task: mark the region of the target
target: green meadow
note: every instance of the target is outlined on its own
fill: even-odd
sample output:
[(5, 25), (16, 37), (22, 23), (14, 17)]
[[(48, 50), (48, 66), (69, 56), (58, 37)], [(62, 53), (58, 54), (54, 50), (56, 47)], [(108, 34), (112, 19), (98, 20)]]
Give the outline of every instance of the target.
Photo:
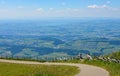
[[(92, 65), (104, 68), (105, 69), (109, 72), (110, 76), (120, 76), (120, 64), (113, 62), (107, 62), (100, 60), (94, 59), (96, 60), (82, 60), (84, 61), (76, 60), (71, 60), (65, 62), (69, 63), (79, 63)], [(104, 57), (111, 57), (116, 59), (120, 59), (120, 51), (117, 52), (115, 52), (107, 55)], [(64, 62), (66, 61), (57, 61), (60, 62)]]
[(20, 64), (6, 63), (0, 63), (0, 76), (73, 76), (79, 72), (78, 68), (77, 67), (69, 66), (55, 66), (51, 65), (53, 66), (49, 65), (34, 65)]
[(109, 72), (110, 76), (120, 76), (120, 64), (115, 63), (111, 62), (106, 62), (98, 60), (90, 61), (87, 60), (82, 63), (98, 66), (101, 67), (105, 69)]
[[(82, 61), (78, 60), (71, 60), (69, 61), (65, 61), (68, 63), (78, 63), (92, 65), (97, 66), (105, 69), (109, 72), (110, 76), (120, 76), (120, 64), (115, 63), (111, 62), (106, 62), (99, 60), (91, 60), (93, 61), (86, 60)], [(59, 61), (57, 62), (61, 62), (65, 63), (66, 62), (64, 61)]]

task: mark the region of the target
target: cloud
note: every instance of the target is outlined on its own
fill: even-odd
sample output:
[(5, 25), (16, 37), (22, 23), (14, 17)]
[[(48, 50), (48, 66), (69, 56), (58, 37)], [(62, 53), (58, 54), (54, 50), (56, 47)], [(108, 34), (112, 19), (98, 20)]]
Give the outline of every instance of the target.
[(45, 10), (42, 8), (37, 8), (36, 11), (39, 12), (43, 12)]
[(114, 11), (120, 11), (120, 8), (110, 7), (107, 9)]
[[(107, 6), (107, 9), (95, 9), (91, 10), (93, 9), (83, 8), (85, 9), (81, 8), (70, 8), (58, 9), (50, 7), (47, 9), (42, 8), (30, 9), (22, 10), (22, 11), (18, 9), (7, 9), (9, 10), (2, 9), (4, 10), (0, 9), (0, 16), (1, 20), (3, 18), (38, 18), (53, 17), (69, 17), (67, 18), (72, 17), (120, 17), (120, 9), (114, 8), (113, 8), (109, 6), (108, 8)], [(91, 8), (98, 8), (101, 6), (98, 7), (98, 5), (93, 5), (95, 6)], [(102, 7), (103, 8), (103, 5), (101, 5)], [(105, 5), (104, 7), (106, 7)], [(8, 13), (9, 11), (9, 15)]]
[(97, 8), (99, 6), (95, 5), (88, 5), (88, 8)]
[(54, 8), (49, 8), (50, 11), (54, 10)]
[(88, 8), (96, 9), (97, 8), (108, 8), (108, 6), (106, 5), (100, 5), (100, 6), (95, 4), (93, 5), (88, 5)]
[(113, 7), (103, 4), (105, 5), (97, 5), (93, 4), (95, 5), (89, 5), (88, 8), (93, 9), (97, 9), (95, 10), (100, 9), (102, 9), (114, 11), (120, 11), (120, 8)]

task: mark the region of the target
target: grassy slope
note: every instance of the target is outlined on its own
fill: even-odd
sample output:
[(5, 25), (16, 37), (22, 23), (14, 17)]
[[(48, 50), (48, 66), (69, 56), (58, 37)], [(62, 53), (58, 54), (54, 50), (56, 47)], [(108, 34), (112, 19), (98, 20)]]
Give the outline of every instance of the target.
[[(111, 76), (120, 76), (120, 64), (115, 63), (111, 62), (105, 62), (100, 60), (88, 61), (89, 60), (82, 62), (88, 64), (102, 67), (109, 71), (110, 75)], [(120, 59), (120, 51), (116, 52), (115, 52), (108, 55), (105, 57), (110, 57), (116, 59)]]
[[(72, 61), (67, 61), (67, 63), (79, 63), (92, 65), (104, 68), (104, 70), (105, 68), (108, 72), (109, 70), (110, 76), (120, 76), (120, 64), (118, 64), (111, 62), (106, 62), (99, 60), (91, 60), (93, 61), (86, 60), (82, 61), (78, 60), (70, 60)], [(59, 62), (63, 62), (65, 61), (61, 61)]]
[(115, 52), (106, 56), (109, 57), (117, 59), (120, 59), (120, 52)]
[(104, 68), (109, 71), (110, 75), (111, 76), (120, 76), (120, 64), (112, 63), (113, 62), (109, 63), (111, 62), (105, 62), (97, 60), (93, 60), (95, 61), (84, 61), (83, 63), (97, 66)]
[[(71, 76), (75, 75), (78, 71), (76, 67), (60, 66), (47, 66), (39, 65), (41, 66), (35, 65), (24, 65), (12, 64), (0, 63), (0, 68), (1, 66), (0, 71), (0, 76), (8, 76), (8, 75), (11, 76), (9, 75), (13, 76), (13, 75), (9, 73), (11, 73), (15, 70), (16, 73), (16, 71), (18, 72), (21, 74), (25, 74), (23, 75), (21, 76), (24, 76), (26, 76), (26, 73), (28, 76), (63, 76), (68, 75), (66, 76)], [(120, 76), (120, 64), (113, 63), (111, 62), (106, 62), (99, 60), (93, 60), (91, 61), (85, 60), (81, 62), (80, 60), (71, 60), (69, 61), (57, 61), (60, 62), (77, 63), (80, 63), (93, 65), (97, 66), (102, 67), (109, 71), (110, 75), (111, 76)], [(120, 52), (115, 52), (117, 53), (113, 53), (106, 56), (109, 56), (110, 57), (119, 59), (120, 57)], [(3, 70), (3, 73), (6, 72), (5, 74), (8, 74), (6, 75), (2, 75), (2, 72)], [(10, 69), (8, 68), (12, 69), (11, 71), (7, 70), (6, 69), (6, 68)], [(15, 69), (16, 67), (18, 69), (16, 70)], [(73, 72), (69, 72), (69, 70), (71, 71)], [(30, 75), (28, 75), (28, 74), (32, 74)], [(25, 68), (20, 68), (23, 67)], [(21, 75), (16, 75), (19, 76)], [(35, 68), (35, 72), (34, 70)], [(3, 67), (4, 66), (6, 67)], [(64, 70), (66, 71), (63, 71)]]
[[(56, 66), (42, 65), (33, 65), (19, 64), (5, 63), (0, 63), (0, 76), (73, 76), (79, 72), (78, 68), (77, 67), (65, 66)], [(73, 72), (70, 72), (71, 71)]]
[[(98, 66), (103, 68), (109, 71), (110, 75), (111, 76), (120, 76), (120, 64), (115, 63), (111, 62), (106, 62), (99, 60), (91, 60), (93, 61), (86, 60), (82, 61), (78, 60), (71, 60), (66, 62), (71, 63), (80, 63), (92, 65)], [(107, 55), (107, 58), (108, 56), (113, 58), (120, 59), (120, 52), (117, 52)], [(63, 62), (65, 61), (60, 61)]]

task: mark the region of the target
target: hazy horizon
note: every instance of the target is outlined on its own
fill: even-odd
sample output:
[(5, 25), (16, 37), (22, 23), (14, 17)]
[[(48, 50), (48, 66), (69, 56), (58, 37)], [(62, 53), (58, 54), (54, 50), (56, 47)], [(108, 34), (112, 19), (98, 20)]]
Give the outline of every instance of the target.
[(55, 0), (50, 1), (48, 0), (41, 1), (39, 0), (8, 0), (0, 0), (0, 20), (3, 19), (35, 19), (54, 18), (85, 18), (98, 18), (96, 17), (105, 18), (120, 18), (120, 4), (119, 6), (120, 1), (118, 0), (90, 0), (92, 1), (86, 0)]

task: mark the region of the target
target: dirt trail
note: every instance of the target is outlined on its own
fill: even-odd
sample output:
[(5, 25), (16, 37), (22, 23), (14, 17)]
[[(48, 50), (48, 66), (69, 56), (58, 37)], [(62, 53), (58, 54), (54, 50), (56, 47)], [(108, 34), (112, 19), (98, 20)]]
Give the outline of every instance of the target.
[[(74, 76), (109, 76), (109, 75), (108, 71), (105, 70), (99, 67), (88, 65), (84, 64), (80, 64), (68, 63), (46, 63), (48, 62), (44, 63), (36, 62), (26, 61), (22, 61), (12, 60), (8, 60), (0, 59), (0, 62), (4, 62), (13, 63), (26, 64), (38, 64), (51, 65), (62, 65), (75, 66), (79, 67), (80, 71), (80, 73)], [(70, 72), (71, 72), (71, 71), (70, 70)]]

